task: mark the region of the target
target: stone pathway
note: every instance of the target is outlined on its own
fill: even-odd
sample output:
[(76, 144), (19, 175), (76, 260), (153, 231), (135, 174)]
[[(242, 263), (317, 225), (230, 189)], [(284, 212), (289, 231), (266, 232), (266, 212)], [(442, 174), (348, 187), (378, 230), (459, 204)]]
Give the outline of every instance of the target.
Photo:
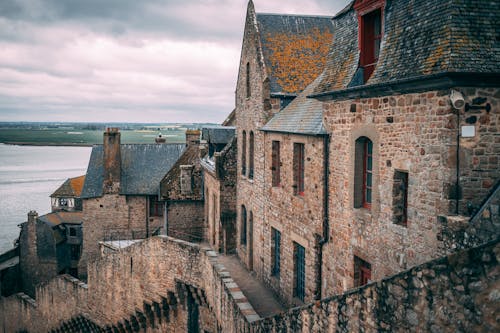
[(246, 297), (256, 312), (263, 318), (277, 314), (285, 310), (285, 309), (278, 301), (271, 291), (253, 276), (250, 273), (240, 262), (238, 258), (234, 255), (228, 256), (220, 254), (218, 256), (218, 263), (222, 264), (230, 274), (232, 278)]

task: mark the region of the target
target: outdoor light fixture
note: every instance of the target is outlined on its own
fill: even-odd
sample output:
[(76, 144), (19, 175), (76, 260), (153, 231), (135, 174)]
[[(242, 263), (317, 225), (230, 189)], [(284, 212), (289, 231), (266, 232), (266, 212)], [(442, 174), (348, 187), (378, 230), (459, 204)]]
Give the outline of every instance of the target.
[(452, 106), (456, 109), (461, 109), (465, 104), (465, 100), (463, 96), (460, 92), (457, 91), (452, 89), (450, 95), (450, 99)]

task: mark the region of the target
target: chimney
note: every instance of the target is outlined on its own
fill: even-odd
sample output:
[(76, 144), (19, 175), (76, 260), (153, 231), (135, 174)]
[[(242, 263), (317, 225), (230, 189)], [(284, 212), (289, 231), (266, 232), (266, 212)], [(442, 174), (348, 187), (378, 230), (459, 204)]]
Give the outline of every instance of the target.
[(38, 217), (38, 213), (35, 211), (33, 210), (28, 213), (28, 223), (34, 223)]
[(118, 193), (119, 191), (121, 168), (120, 139), (120, 133), (118, 128), (107, 128), (103, 136), (103, 155), (104, 177), (103, 187), (104, 193)]
[(199, 145), (200, 141), (200, 139), (201, 131), (197, 129), (190, 129), (186, 130), (186, 146)]

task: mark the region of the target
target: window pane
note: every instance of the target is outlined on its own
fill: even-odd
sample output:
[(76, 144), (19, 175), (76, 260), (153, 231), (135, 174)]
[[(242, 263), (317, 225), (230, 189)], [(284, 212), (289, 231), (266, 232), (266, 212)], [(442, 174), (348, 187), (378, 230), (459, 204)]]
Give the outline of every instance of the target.
[(367, 187), (371, 187), (372, 185), (372, 173), (367, 173), (366, 176), (366, 185)]
[(371, 171), (372, 169), (372, 158), (373, 157), (369, 156), (367, 158), (367, 171)]
[(367, 151), (370, 156), (372, 154), (372, 150), (373, 146), (372, 141), (371, 142), (368, 138), (367, 145)]
[(367, 203), (371, 203), (372, 199), (372, 190), (368, 188), (366, 190), (366, 201)]

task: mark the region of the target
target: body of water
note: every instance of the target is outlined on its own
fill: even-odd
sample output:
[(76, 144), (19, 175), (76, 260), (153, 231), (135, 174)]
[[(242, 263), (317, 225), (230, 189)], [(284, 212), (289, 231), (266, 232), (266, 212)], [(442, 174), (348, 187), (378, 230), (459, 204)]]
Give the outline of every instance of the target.
[(51, 209), (49, 196), (68, 178), (85, 174), (91, 151), (91, 147), (34, 146), (21, 146), (0, 144), (0, 254), (12, 248), (14, 240), (19, 236), (19, 229), (17, 225), (27, 220), (27, 213), (31, 210), (36, 210), (39, 215), (49, 213)]

